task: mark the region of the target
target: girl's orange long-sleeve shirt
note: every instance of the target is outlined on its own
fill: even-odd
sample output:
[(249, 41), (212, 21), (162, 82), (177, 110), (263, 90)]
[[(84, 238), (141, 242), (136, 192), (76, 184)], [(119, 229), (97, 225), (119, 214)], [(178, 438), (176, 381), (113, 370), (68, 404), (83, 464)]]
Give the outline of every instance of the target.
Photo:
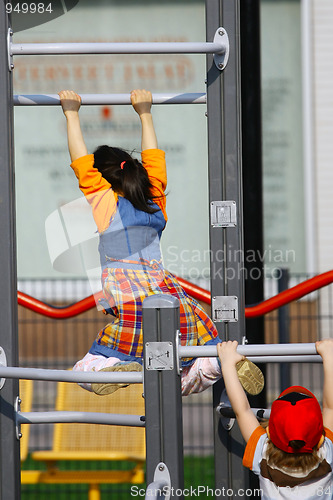
[[(98, 230), (101, 233), (107, 229), (117, 209), (117, 205), (118, 195), (113, 190), (111, 185), (94, 166), (94, 154), (89, 154), (74, 161), (71, 165), (79, 182), (79, 187), (92, 207), (94, 220), (95, 220)], [(165, 152), (159, 149), (148, 149), (141, 152), (142, 163), (148, 174), (151, 183), (153, 187), (151, 195), (156, 196), (153, 200), (161, 209), (167, 222), (165, 189), (167, 184), (167, 178), (165, 158)]]

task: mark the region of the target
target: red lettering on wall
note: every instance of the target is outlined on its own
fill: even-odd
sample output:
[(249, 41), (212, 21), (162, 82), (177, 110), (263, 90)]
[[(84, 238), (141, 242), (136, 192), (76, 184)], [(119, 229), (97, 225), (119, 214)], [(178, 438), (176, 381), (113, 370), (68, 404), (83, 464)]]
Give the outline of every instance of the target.
[(125, 81), (132, 80), (133, 76), (132, 67), (129, 65), (125, 65), (124, 68), (124, 79)]

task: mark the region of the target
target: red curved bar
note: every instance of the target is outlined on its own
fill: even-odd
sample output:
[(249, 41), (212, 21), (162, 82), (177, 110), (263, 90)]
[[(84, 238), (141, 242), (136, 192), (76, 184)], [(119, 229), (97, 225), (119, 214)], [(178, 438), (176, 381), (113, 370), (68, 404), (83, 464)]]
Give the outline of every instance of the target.
[[(277, 295), (255, 306), (245, 308), (245, 314), (246, 318), (251, 318), (261, 316), (332, 283), (333, 281), (333, 270), (316, 276), (280, 293)], [(35, 312), (54, 319), (65, 319), (76, 316), (96, 306), (96, 301), (102, 296), (102, 292), (88, 297), (72, 305), (63, 307), (55, 307), (44, 303), (22, 292), (17, 292), (18, 304)], [(194, 298), (208, 304), (211, 302), (211, 293), (181, 278), (177, 279), (186, 292)]]
[(291, 302), (319, 289), (332, 283), (333, 281), (333, 270), (332, 270), (325, 273), (323, 273), (294, 286), (291, 288), (286, 290), (271, 298), (266, 300), (255, 306), (245, 308), (245, 314), (246, 318), (251, 318), (263, 315), (268, 313)]
[(195, 299), (203, 302), (210, 305), (211, 303), (211, 293), (208, 291), (182, 278), (178, 277), (177, 278), (178, 281), (182, 287), (186, 292), (189, 295)]
[(18, 299), (18, 304), (35, 312), (47, 317), (55, 319), (67, 319), (78, 315), (95, 307), (96, 307), (96, 299), (102, 297), (102, 291), (95, 295), (97, 296), (92, 295), (84, 299), (69, 306), (59, 307), (52, 306), (47, 304), (32, 297), (22, 292), (17, 291), (17, 295)]

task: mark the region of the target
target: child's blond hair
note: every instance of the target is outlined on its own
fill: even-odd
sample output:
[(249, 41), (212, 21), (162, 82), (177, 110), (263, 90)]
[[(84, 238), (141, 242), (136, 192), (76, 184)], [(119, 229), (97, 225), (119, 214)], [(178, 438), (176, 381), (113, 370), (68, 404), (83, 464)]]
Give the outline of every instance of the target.
[(317, 446), (314, 448), (312, 453), (289, 453), (282, 450), (278, 448), (269, 440), (266, 451), (267, 463), (271, 467), (273, 466), (279, 468), (279, 469), (284, 468), (307, 470), (315, 467), (319, 464), (320, 460), (318, 454), (318, 450)]

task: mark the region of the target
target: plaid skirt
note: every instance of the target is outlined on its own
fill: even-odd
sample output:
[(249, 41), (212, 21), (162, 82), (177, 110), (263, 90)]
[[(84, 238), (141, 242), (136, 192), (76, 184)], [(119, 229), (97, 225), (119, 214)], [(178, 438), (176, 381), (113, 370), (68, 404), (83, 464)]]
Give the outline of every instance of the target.
[[(163, 268), (157, 261), (154, 265), (143, 266), (139, 269), (108, 268), (103, 271), (103, 293), (115, 316), (115, 320), (100, 331), (96, 339), (96, 343), (130, 356), (143, 357), (142, 310), (143, 299), (154, 294), (169, 294), (178, 298), (180, 302), (180, 323), (181, 345), (196, 346), (201, 346), (218, 337), (218, 333), (212, 321), (196, 300), (188, 296), (174, 276)], [(183, 359), (184, 363), (188, 360)]]

